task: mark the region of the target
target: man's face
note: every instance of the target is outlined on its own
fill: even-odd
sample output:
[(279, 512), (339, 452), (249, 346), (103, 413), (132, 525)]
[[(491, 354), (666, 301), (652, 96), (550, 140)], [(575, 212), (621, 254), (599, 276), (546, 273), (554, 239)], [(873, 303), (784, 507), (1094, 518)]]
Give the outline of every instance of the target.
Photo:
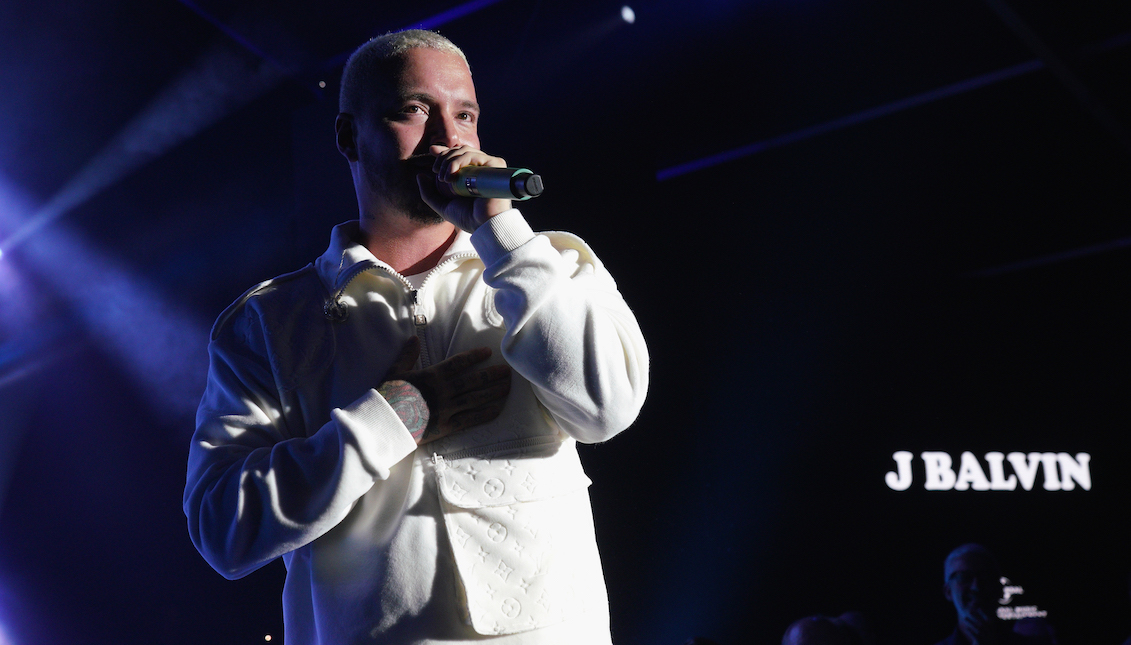
[(469, 68), (458, 55), (426, 48), (412, 48), (402, 56), (398, 70), (391, 83), (378, 87), (364, 115), (356, 115), (358, 156), (368, 188), (376, 197), (418, 221), (439, 224), (443, 219), (421, 200), (415, 176), (431, 166), (432, 157), (428, 155), (429, 146), (436, 144), (452, 148), (461, 144), (479, 148), (477, 129), (479, 110)]
[(947, 599), (953, 603), (960, 617), (979, 610), (988, 617), (994, 616), (998, 602), (1002, 594), (999, 571), (992, 559), (977, 553), (967, 553), (957, 558), (952, 562), (945, 585), (944, 592)]

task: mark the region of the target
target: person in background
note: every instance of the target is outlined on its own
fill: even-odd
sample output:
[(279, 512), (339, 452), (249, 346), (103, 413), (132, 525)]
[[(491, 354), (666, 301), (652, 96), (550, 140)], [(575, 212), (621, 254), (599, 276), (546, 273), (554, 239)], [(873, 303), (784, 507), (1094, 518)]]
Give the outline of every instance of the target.
[(1056, 641), (1047, 623), (1042, 620), (1029, 620), (1012, 622), (999, 619), (997, 612), (1003, 593), (1001, 569), (995, 556), (983, 545), (968, 543), (954, 549), (947, 557), (944, 564), (944, 596), (956, 610), (956, 628), (936, 645), (1055, 645)]

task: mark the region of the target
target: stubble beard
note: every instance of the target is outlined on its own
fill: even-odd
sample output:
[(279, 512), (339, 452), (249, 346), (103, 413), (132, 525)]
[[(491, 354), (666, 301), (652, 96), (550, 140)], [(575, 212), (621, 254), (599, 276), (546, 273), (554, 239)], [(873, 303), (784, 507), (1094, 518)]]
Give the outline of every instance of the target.
[(361, 147), (359, 151), (368, 185), (373, 192), (382, 196), (398, 211), (404, 214), (412, 221), (428, 225), (442, 224), (445, 220), (422, 200), (415, 176), (421, 171), (400, 160), (391, 159), (384, 163), (378, 161), (376, 153), (368, 147)]

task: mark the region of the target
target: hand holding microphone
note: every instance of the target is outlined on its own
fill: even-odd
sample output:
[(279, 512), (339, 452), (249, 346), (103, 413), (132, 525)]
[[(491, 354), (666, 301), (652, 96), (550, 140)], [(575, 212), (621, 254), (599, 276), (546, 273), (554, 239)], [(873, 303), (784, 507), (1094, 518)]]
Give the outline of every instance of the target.
[(417, 176), (422, 199), (441, 216), (470, 233), (491, 218), (511, 208), (511, 201), (523, 201), (539, 195), (543, 192), (543, 184), (540, 176), (525, 168), (508, 168), (505, 161), (469, 146), (448, 147), (440, 145), (431, 145), (428, 155), (418, 155), (407, 160), (410, 164), (431, 170), (431, 175), (421, 174)]
[[(440, 156), (420, 155), (408, 159), (414, 165), (432, 170), (441, 184), (454, 195), (476, 198), (494, 198), (524, 201), (541, 195), (544, 187), (541, 176), (525, 168), (499, 167), (484, 165), (467, 165), (460, 168), (447, 179), (441, 175), (444, 158)], [(460, 150), (455, 148), (433, 147), (444, 152)]]
[(508, 199), (522, 201), (541, 195), (543, 191), (543, 184), (540, 176), (527, 169), (506, 167), (498, 168), (483, 166), (467, 166), (458, 171), (448, 186), (455, 194), (466, 197)]

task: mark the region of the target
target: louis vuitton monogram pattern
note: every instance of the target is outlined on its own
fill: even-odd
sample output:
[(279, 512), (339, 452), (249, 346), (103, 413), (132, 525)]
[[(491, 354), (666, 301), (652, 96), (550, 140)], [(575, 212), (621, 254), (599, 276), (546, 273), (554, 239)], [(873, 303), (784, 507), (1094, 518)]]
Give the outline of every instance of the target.
[[(587, 495), (588, 478), (584, 475), (574, 449), (539, 458), (436, 460), (436, 471), (446, 526), (467, 604), (467, 621), (480, 634), (510, 634), (555, 624), (582, 612), (584, 604), (577, 596), (579, 570), (583, 576), (592, 557), (585, 546), (592, 543), (592, 533), (570, 524), (569, 518), (576, 518), (575, 509), (588, 514)], [(582, 503), (584, 509), (570, 508)]]

